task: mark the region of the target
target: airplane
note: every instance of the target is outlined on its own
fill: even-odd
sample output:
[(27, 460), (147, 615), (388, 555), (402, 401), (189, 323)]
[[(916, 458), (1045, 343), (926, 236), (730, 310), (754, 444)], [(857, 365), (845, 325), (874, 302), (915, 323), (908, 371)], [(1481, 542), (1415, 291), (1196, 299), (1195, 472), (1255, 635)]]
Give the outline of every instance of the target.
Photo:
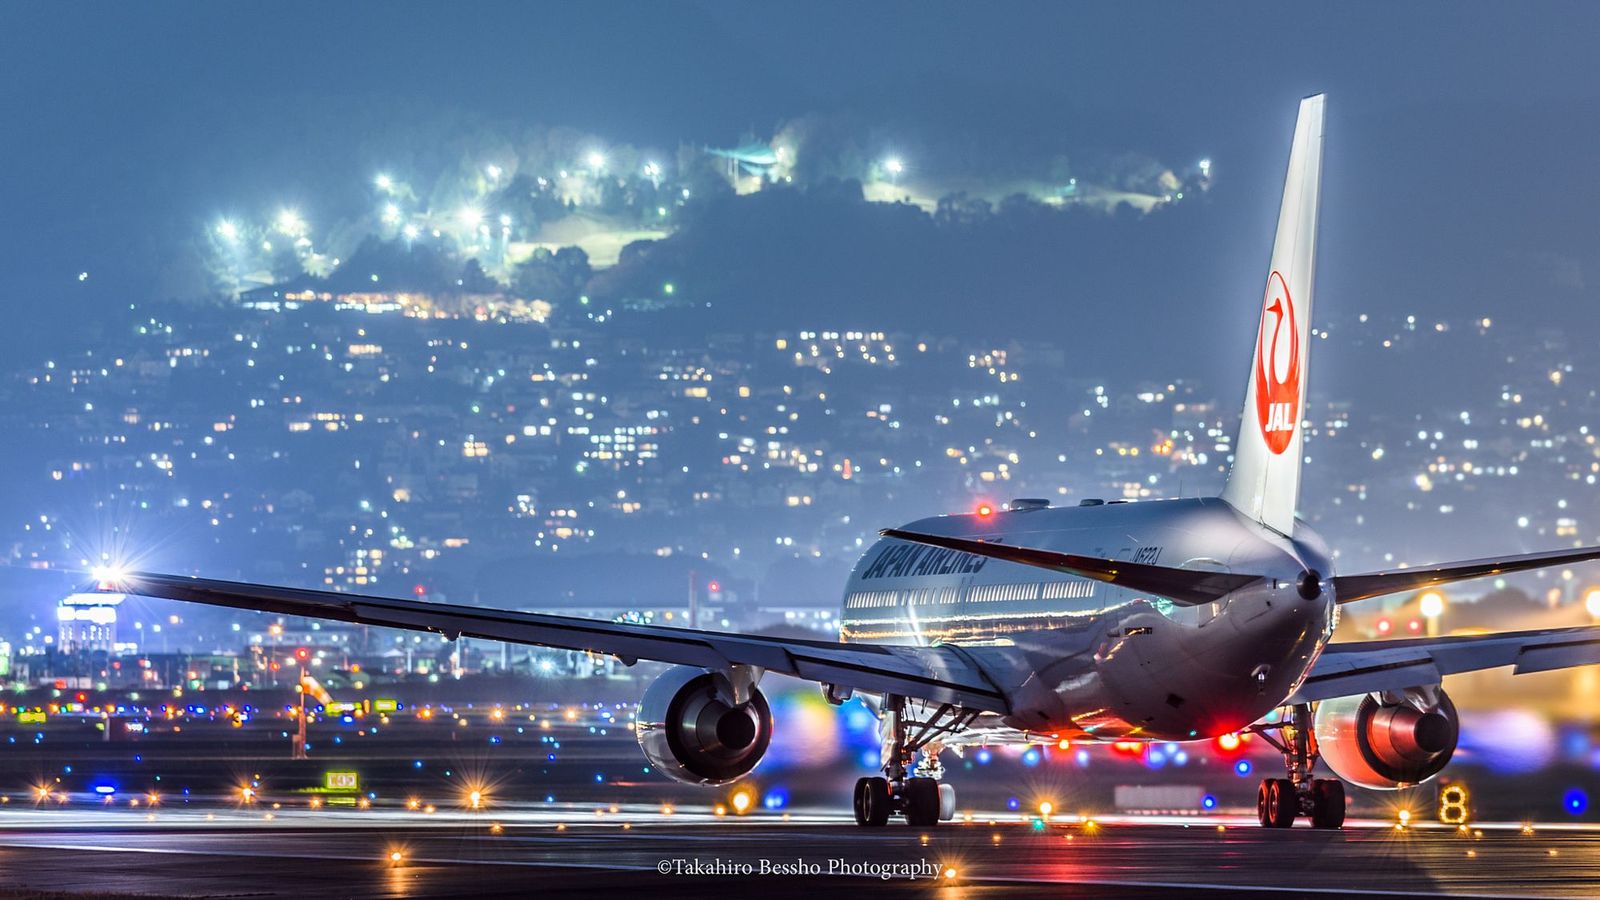
[[(1257, 794), (1260, 825), (1283, 829), (1304, 816), (1314, 828), (1343, 827), (1346, 783), (1382, 790), (1424, 783), (1445, 768), (1457, 745), (1460, 721), (1441, 679), (1453, 673), (1509, 666), (1518, 674), (1600, 663), (1600, 626), (1465, 636), (1331, 643), (1343, 604), (1465, 580), (1600, 558), (1597, 546), (1346, 575), (1335, 574), (1329, 545), (1295, 514), (1299, 500), (1325, 102), (1315, 94), (1299, 106), (1232, 467), (1220, 496), (1133, 502), (1088, 500), (1064, 509), (1035, 498), (885, 529), (855, 566), (845, 587), (839, 641), (793, 640), (139, 572), (106, 579), (100, 587), (150, 597), (575, 650), (672, 664), (645, 692), (634, 723), (642, 752), (658, 771), (683, 783), (717, 785), (743, 778), (759, 764), (776, 726), (759, 683), (770, 672), (815, 682), (834, 705), (860, 694), (880, 718), (881, 774), (858, 779), (852, 800), (856, 823), (881, 827), (894, 815), (919, 828), (950, 820), (956, 811), (954, 790), (940, 781), (942, 751), (992, 744), (1073, 741), (1199, 741), (1239, 732), (1257, 733), (1283, 755), (1284, 776), (1261, 779)], [(1336, 777), (1314, 777), (1319, 762)]]

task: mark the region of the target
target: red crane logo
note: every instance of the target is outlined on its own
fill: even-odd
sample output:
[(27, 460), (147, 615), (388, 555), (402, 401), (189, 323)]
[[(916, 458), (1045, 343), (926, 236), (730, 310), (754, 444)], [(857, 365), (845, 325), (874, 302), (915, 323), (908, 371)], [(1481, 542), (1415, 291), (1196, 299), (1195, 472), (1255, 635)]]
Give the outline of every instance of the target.
[[(1262, 435), (1269, 450), (1275, 455), (1283, 453), (1291, 443), (1300, 419), (1301, 362), (1299, 336), (1292, 299), (1284, 277), (1276, 269), (1269, 274), (1258, 338), (1255, 371), (1255, 404)], [(1284, 326), (1287, 325), (1287, 358), (1280, 363), (1280, 351), (1284, 346)]]

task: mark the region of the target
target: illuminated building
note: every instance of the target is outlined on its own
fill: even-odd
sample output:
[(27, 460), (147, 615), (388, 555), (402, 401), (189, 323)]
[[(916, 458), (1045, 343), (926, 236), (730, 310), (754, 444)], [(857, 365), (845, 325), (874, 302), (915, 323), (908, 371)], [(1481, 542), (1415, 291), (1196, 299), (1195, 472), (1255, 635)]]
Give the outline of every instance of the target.
[(116, 642), (117, 608), (126, 597), (121, 594), (74, 593), (63, 599), (58, 606), (58, 645), (62, 652), (112, 652)]

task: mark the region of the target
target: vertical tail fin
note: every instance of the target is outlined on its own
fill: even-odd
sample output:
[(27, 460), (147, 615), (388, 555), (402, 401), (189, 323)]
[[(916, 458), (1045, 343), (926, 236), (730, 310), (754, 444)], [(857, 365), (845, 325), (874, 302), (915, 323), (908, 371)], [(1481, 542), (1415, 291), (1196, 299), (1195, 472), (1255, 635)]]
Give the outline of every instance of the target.
[(1286, 535), (1293, 533), (1303, 454), (1301, 428), (1306, 393), (1324, 119), (1324, 95), (1318, 94), (1301, 100), (1252, 361), (1234, 462), (1222, 498), (1246, 515)]

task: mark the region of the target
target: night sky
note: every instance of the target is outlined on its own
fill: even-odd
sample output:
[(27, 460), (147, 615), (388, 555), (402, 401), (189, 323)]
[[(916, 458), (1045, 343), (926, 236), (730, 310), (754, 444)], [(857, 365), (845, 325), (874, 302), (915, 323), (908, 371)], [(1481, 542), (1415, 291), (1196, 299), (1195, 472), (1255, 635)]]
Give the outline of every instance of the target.
[(370, 180), (373, 170), (437, 157), (455, 137), (481, 129), (563, 125), (649, 146), (729, 144), (799, 115), (855, 115), (918, 136), (924, 159), (938, 157), (931, 143), (974, 139), (999, 156), (1097, 148), (1143, 152), (1165, 160), (1216, 159), (1217, 185), (1203, 215), (1192, 216), (1152, 254), (1113, 257), (1082, 277), (1148, 297), (1141, 311), (1181, 305), (1226, 309), (1217, 334), (1242, 334), (1258, 294), (1296, 99), (1319, 90), (1330, 96), (1319, 297), (1348, 310), (1392, 304), (1427, 314), (1517, 314), (1588, 325), (1600, 227), (1600, 86), (1591, 61), (1600, 8), (1588, 3), (1450, 3), (1284, 7), (1255, 4), (1086, 5), (621, 3), (0, 5), (0, 212), (0, 300), (25, 328), (59, 325), (62, 313), (190, 292), (183, 247), (220, 214), (292, 201), (316, 216)]

